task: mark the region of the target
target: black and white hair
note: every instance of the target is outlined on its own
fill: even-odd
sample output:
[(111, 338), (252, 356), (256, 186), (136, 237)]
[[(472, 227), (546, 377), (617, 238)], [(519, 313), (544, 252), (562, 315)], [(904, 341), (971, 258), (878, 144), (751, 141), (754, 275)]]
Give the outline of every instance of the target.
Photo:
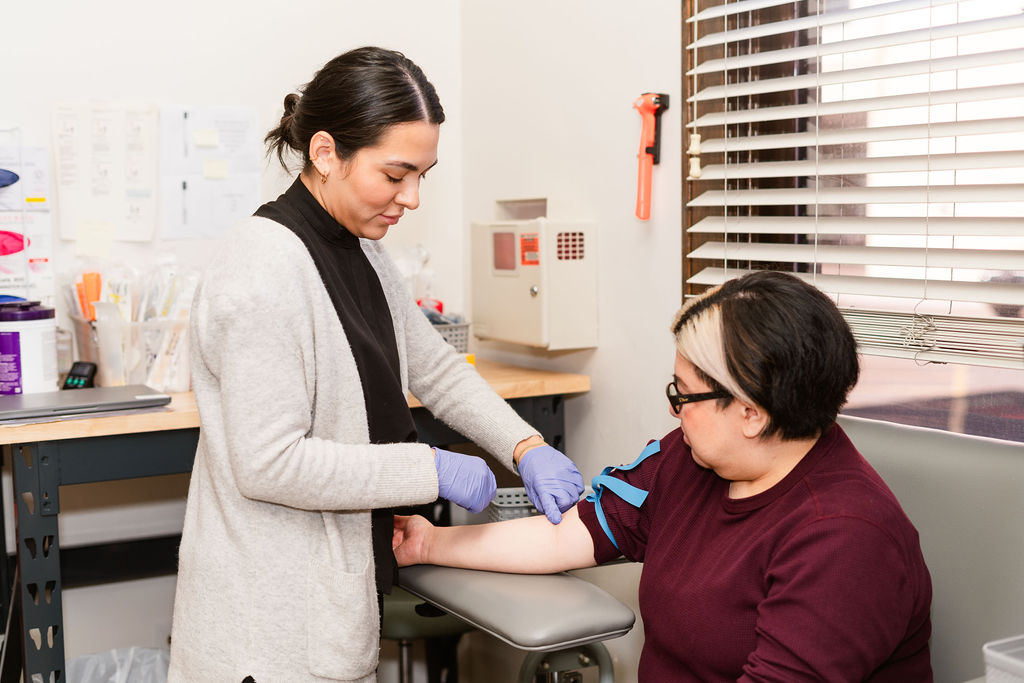
[[(793, 275), (774, 271), (757, 271), (729, 281), (687, 301), (677, 313), (671, 328), (679, 353), (696, 367), (698, 373), (714, 391), (724, 390), (737, 399), (763, 408), (771, 418), (761, 437), (779, 434), (783, 439), (813, 438), (832, 424), (859, 376), (859, 366), (855, 341), (849, 327), (830, 298), (815, 287)], [(733, 399), (720, 399), (725, 404)]]

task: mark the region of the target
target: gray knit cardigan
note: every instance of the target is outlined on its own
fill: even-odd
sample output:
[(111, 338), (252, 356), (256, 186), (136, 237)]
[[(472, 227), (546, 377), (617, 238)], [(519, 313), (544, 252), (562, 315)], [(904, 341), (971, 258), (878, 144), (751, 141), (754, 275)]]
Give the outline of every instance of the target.
[[(188, 496), (173, 617), (169, 682), (239, 682), (250, 674), (257, 683), (374, 680), (378, 656), (378, 618), (370, 528), (370, 509), (431, 502), (439, 493), (431, 447), (418, 443), (370, 445), (361, 381), (338, 316), (306, 248), (291, 230), (267, 219), (252, 216), (233, 228), (203, 277), (190, 314), (190, 343), (193, 388), (202, 424)], [(514, 445), (535, 433), (433, 329), (405, 289), (399, 272), (378, 242), (361, 240), (361, 245), (379, 277), (390, 307), (400, 357), (402, 382), (433, 414), (510, 466)]]

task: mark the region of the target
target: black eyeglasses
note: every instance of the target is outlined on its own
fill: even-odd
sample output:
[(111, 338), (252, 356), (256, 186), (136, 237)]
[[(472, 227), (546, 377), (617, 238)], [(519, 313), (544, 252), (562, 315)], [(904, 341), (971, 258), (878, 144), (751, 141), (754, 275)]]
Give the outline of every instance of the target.
[(679, 393), (674, 380), (666, 386), (666, 395), (675, 414), (679, 414), (683, 405), (707, 400), (728, 398), (732, 395), (725, 391), (717, 391), (700, 393), (684, 394)]

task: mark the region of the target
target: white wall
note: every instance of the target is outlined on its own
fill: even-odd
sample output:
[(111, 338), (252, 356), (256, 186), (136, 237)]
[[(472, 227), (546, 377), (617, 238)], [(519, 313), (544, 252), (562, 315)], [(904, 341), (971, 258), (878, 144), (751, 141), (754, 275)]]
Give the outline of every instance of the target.
[[(577, 0), (522, 0), (514, 3), (463, 3), (464, 211), (467, 221), (493, 219), (496, 200), (546, 197), (549, 218), (596, 220), (599, 234), (599, 345), (596, 350), (550, 353), (493, 343), (477, 344), (478, 352), (521, 364), (589, 374), (592, 386), (590, 393), (566, 401), (567, 449), (588, 481), (606, 465), (633, 461), (648, 439), (663, 436), (672, 426), (663, 389), (672, 376), (673, 348), (668, 328), (681, 299), (681, 3), (645, 0), (630, 3)], [(634, 217), (640, 119), (631, 102), (642, 93), (654, 91), (670, 94), (670, 108), (662, 117), (662, 163), (655, 167), (651, 221), (641, 222)], [(586, 576), (636, 608), (636, 567), (588, 569)], [(629, 636), (606, 643), (616, 660), (617, 681), (634, 681), (642, 631), (639, 624)], [(499, 680), (487, 675), (487, 654), (475, 659), (467, 680)]]
[[(517, 363), (590, 374), (592, 392), (566, 401), (568, 450), (588, 480), (606, 464), (632, 461), (648, 438), (661, 436), (672, 427), (662, 389), (671, 376), (672, 346), (667, 327), (680, 300), (681, 72), (679, 3), (643, 0), (634, 3), (524, 0), (514, 3), (397, 0), (386, 4), (331, 0), (212, 2), (189, 0), (142, 9), (126, 0), (38, 3), (22, 0), (4, 9), (6, 63), (0, 66), (0, 125), (20, 124), (26, 144), (49, 145), (49, 109), (60, 100), (94, 97), (195, 105), (248, 105), (256, 108), (264, 129), (276, 124), (284, 95), (308, 80), (324, 61), (350, 47), (374, 43), (401, 50), (420, 64), (437, 87), (449, 119), (442, 129), (439, 166), (424, 181), (422, 209), (406, 217), (386, 242), (395, 247), (423, 242), (436, 275), (435, 292), (454, 311), (469, 310), (468, 222), (493, 217), (495, 200), (546, 197), (549, 217), (596, 220), (600, 239), (600, 344), (596, 350), (548, 353), (494, 343), (474, 344), (479, 354)], [(142, 633), (157, 641), (169, 613), (168, 582), (132, 585), (124, 596), (148, 591), (163, 602), (153, 605), (128, 597), (119, 610), (122, 626), (97, 639), (89, 605), (109, 593), (68, 592), (66, 640), (69, 657), (101, 646), (130, 644)], [(673, 103), (663, 119), (662, 162), (654, 171), (652, 220), (643, 223), (633, 217), (640, 121), (631, 101), (647, 90), (670, 93)], [(185, 263), (204, 265), (210, 244), (155, 241), (151, 244), (116, 244), (111, 259), (147, 262), (158, 251), (173, 251)], [(635, 567), (591, 569), (584, 574), (635, 607)], [(463, 680), (494, 680), (492, 643), (473, 635), (462, 650), (470, 663)], [(640, 624), (631, 635), (609, 643), (622, 681), (633, 681), (642, 637)], [(271, 164), (263, 179), (263, 199), (274, 198), (289, 180)], [(75, 269), (75, 243), (59, 242), (57, 269)], [(180, 504), (180, 491), (172, 486), (166, 505)], [(69, 530), (64, 542), (74, 544), (73, 519)], [(506, 674), (514, 681), (515, 663)]]
[[(455, 278), (462, 256), (454, 232), (461, 221), (460, 57), (458, 48), (459, 2), (454, 0), (426, 3), (404, 0), (384, 4), (342, 0), (297, 0), (286, 5), (268, 0), (206, 2), (191, 0), (147, 6), (125, 0), (30, 2), (6, 2), (3, 13), (6, 58), (0, 68), (0, 127), (20, 126), (24, 144), (50, 146), (50, 112), (56, 103), (68, 100), (124, 100), (199, 106), (234, 105), (254, 107), (261, 130), (269, 130), (281, 118), (283, 97), (308, 81), (327, 60), (348, 49), (369, 43), (400, 50), (419, 64), (437, 88), (449, 117), (441, 138), (438, 167), (432, 170), (423, 192), (423, 209), (407, 216), (396, 231), (393, 242), (424, 240), (434, 255), (441, 293), (457, 300), (462, 296), (461, 281)], [(164, 241), (157, 238), (151, 243), (115, 243), (109, 257), (114, 262), (148, 263), (160, 250), (173, 253), (185, 264), (205, 265), (210, 245), (198, 240)], [(268, 163), (262, 184), (263, 200), (275, 198), (290, 182), (275, 160)], [(56, 270), (74, 270), (76, 250), (75, 242), (57, 241)]]

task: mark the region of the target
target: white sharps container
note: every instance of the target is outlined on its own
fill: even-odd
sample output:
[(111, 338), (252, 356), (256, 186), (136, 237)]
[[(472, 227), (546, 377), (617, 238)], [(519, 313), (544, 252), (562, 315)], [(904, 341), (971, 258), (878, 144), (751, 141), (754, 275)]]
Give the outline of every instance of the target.
[(0, 302), (0, 394), (17, 394), (56, 391), (58, 383), (55, 312), (53, 308), (42, 306), (36, 301)]

